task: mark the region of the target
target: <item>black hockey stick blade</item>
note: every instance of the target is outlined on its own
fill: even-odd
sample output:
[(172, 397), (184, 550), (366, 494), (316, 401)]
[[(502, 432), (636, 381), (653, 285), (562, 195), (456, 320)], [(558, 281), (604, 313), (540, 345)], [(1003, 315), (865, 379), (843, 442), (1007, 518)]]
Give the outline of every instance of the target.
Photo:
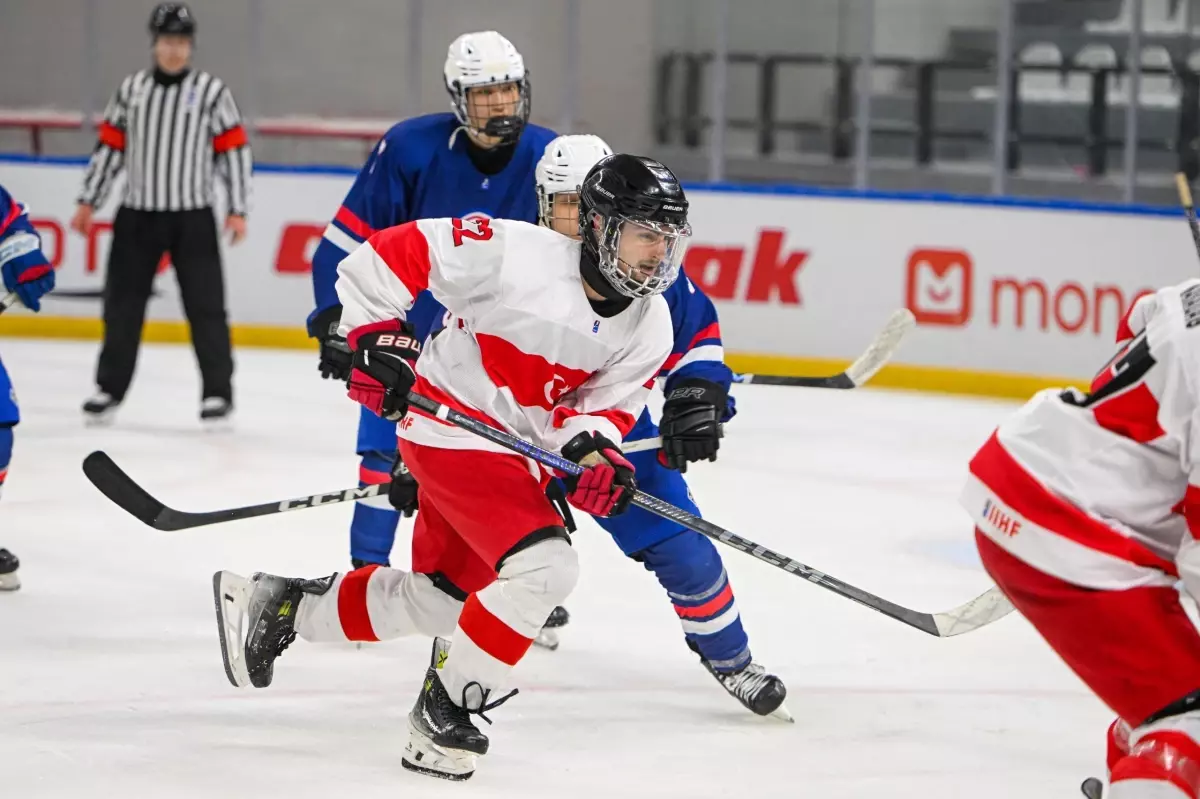
[(131, 478), (103, 451), (95, 451), (85, 458), (82, 466), (86, 477), (111, 501), (147, 525), (161, 531), (174, 531), (343, 502), (367, 499), (388, 491), (388, 483), (311, 495), (304, 497), (216, 511), (194, 513), (172, 509), (153, 497)]
[(866, 383), (888, 362), (898, 349), (903, 339), (917, 322), (909, 309), (900, 309), (893, 313), (884, 327), (867, 348), (846, 370), (835, 375), (822, 377), (805, 377), (752, 374), (735, 375), (734, 382), (749, 384), (837, 389), (851, 389), (859, 387)]

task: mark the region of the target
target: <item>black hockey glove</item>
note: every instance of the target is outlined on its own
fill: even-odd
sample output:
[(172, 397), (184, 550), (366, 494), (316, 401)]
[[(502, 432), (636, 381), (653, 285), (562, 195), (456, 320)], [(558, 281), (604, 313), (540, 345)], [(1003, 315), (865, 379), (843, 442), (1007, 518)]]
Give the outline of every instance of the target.
[(407, 396), (416, 381), (414, 365), (421, 349), (410, 324), (397, 319), (362, 326), (350, 332), (348, 343), (353, 354), (352, 368), (347, 385), (349, 397), (373, 411), (378, 417), (397, 422), (406, 414), (408, 406)]
[(659, 459), (665, 466), (685, 472), (688, 462), (706, 460), (715, 461), (723, 433), (721, 422), (727, 408), (727, 391), (722, 385), (703, 379), (691, 378), (677, 381), (667, 394), (660, 424), (662, 443)]
[(391, 481), (388, 492), (388, 499), (391, 505), (405, 517), (412, 517), (418, 509), (418, 485), (416, 480), (402, 460), (398, 452), (391, 469)]
[(319, 341), (319, 369), (322, 379), (348, 380), (352, 366), (352, 356), (346, 340), (338, 334), (342, 309), (340, 304), (320, 311), (310, 319), (308, 325), (309, 336)]

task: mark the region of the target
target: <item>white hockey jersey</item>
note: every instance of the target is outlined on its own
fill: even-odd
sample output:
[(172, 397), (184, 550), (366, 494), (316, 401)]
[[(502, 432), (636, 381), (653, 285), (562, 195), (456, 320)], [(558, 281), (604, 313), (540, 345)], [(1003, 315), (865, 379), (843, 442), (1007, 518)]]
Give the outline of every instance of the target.
[[(459, 411), (555, 452), (581, 431), (599, 432), (618, 444), (631, 429), (646, 403), (655, 376), (670, 354), (673, 332), (668, 306), (662, 295), (633, 300), (627, 309), (607, 319), (598, 315), (587, 300), (579, 267), (580, 244), (543, 227), (510, 220), (425, 219), (376, 232), (339, 264), (336, 288), (343, 307), (341, 333), (373, 322), (404, 317), (421, 291), (428, 289), (450, 313), (445, 330), (431, 340), (418, 361), (416, 391)], [(411, 408), (399, 425), (399, 436), (416, 443), (443, 448), (508, 452), (497, 445)]]
[[(1041, 571), (1090, 588), (1116, 590), (1142, 585), (1172, 583), (1178, 573), (1194, 591), (1200, 564), (1183, 563), (1199, 557), (1195, 541), (1200, 525), (1200, 280), (1191, 280), (1140, 298), (1123, 321), (1117, 337), (1123, 346), (1093, 381), (1089, 395), (1072, 390), (1043, 390), (1000, 427), (974, 460), (962, 500), (983, 534)], [(1048, 501), (1020, 488), (1022, 477), (1011, 479), (994, 466), (1008, 456), (1041, 487), (1088, 515), (1057, 512)]]

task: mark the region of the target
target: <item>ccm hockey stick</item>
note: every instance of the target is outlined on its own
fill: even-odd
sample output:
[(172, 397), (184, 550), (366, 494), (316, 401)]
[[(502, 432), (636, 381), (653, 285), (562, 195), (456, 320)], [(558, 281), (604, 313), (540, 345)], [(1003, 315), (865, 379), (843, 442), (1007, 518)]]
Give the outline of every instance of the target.
[(893, 313), (884, 327), (877, 335), (864, 353), (843, 372), (828, 377), (801, 377), (753, 374), (734, 374), (734, 383), (837, 389), (851, 389), (859, 387), (868, 381), (887, 363), (897, 350), (903, 338), (915, 325), (915, 318), (909, 309), (900, 309)]
[[(909, 609), (865, 591), (733, 533), (639, 490), (632, 498), (633, 504), (738, 550), (931, 635), (947, 637), (971, 631), (997, 620), (1011, 611), (1012, 607), (995, 587), (965, 604), (941, 613), (926, 613)], [(83, 466), (87, 478), (114, 503), (155, 529), (177, 530), (374, 496), (386, 490), (386, 484), (313, 495), (292, 500), (203, 513), (186, 513), (167, 507), (153, 497), (127, 475), (104, 452), (94, 452), (85, 459)], [(410, 405), (563, 473), (580, 474), (584, 469), (573, 462), (502, 431), (491, 427), (418, 394), (409, 393)]]
[(385, 483), (236, 508), (206, 512), (187, 512), (170, 508), (152, 496), (129, 476), (103, 451), (95, 451), (83, 460), (83, 473), (108, 499), (150, 527), (164, 531), (174, 531), (337, 503), (366, 499), (387, 493), (389, 484)]
[[(206, 512), (190, 512), (177, 510), (169, 507), (151, 495), (126, 473), (104, 451), (94, 451), (83, 460), (83, 470), (89, 481), (111, 501), (146, 525), (161, 531), (174, 531), (347, 502), (355, 502), (387, 494), (390, 483), (375, 484), (364, 487), (357, 487), (235, 508)], [(661, 447), (661, 438), (639, 440), (624, 451), (636, 452)]]
[(12, 292), (0, 299), (0, 314), (2, 314), (10, 307), (18, 303), (19, 299), (17, 293)]
[[(1012, 611), (1013, 607), (995, 586), (967, 603), (942, 613), (926, 613), (906, 608), (858, 588), (784, 555), (777, 553), (644, 492), (636, 491), (632, 499), (632, 504), (658, 516), (668, 519), (773, 566), (806, 579), (815, 584), (931, 635), (945, 637), (966, 633), (995, 621)], [(584, 468), (561, 456), (485, 424), (426, 397), (410, 391), (408, 398), (411, 406), (565, 474), (580, 475)]]

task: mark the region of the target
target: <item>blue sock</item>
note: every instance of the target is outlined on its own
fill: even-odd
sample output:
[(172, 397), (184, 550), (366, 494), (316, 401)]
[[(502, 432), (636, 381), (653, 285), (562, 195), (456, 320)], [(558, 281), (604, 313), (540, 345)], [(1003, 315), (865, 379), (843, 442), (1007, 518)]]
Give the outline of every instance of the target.
[[(371, 563), (388, 564), (401, 514), (390, 506), (385, 496), (377, 500), (368, 500), (355, 503), (350, 533), (351, 558)], [(396, 453), (367, 452), (362, 455), (360, 470), (360, 487), (390, 481), (390, 470)], [(379, 504), (367, 504), (375, 501)]]
[(654, 574), (667, 592), (680, 619), (687, 641), (716, 669), (722, 671), (738, 670), (748, 664), (751, 659), (748, 641), (720, 555), (709, 539), (693, 531), (686, 531), (639, 552), (636, 557)]

